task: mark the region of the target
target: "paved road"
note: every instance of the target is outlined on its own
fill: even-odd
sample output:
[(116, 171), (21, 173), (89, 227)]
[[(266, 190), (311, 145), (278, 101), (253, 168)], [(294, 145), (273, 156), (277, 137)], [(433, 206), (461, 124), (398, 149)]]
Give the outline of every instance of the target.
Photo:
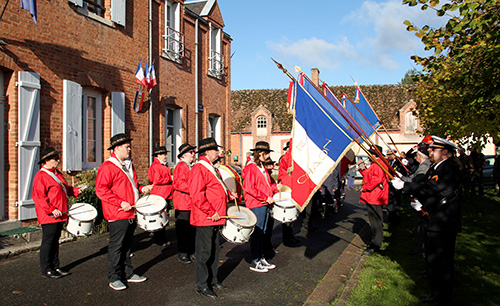
[[(116, 292), (107, 286), (107, 245), (108, 235), (94, 235), (88, 238), (61, 245), (60, 252), (60, 259), (65, 268), (71, 271), (72, 275), (56, 280), (45, 279), (40, 276), (38, 252), (27, 253), (13, 258), (0, 261), (0, 305), (196, 305), (302, 305), (345, 248), (366, 223), (365, 208), (357, 203), (360, 194), (352, 191), (347, 194), (346, 202), (339, 213), (316, 222), (317, 230), (308, 234), (300, 231), (300, 221), (295, 224), (296, 237), (301, 240), (301, 245), (291, 248), (281, 245), (281, 226), (277, 225), (274, 230), (273, 242), (279, 252), (273, 260), (277, 268), (267, 273), (256, 273), (249, 270), (250, 252), (249, 244), (236, 245), (225, 242), (221, 245), (221, 263), (219, 274), (224, 284), (230, 287), (228, 291), (218, 292), (219, 298), (215, 301), (195, 293), (194, 264), (184, 265), (177, 260), (175, 242), (165, 248), (152, 244), (152, 238), (148, 233), (138, 229), (136, 233), (135, 255), (132, 260), (136, 272), (149, 277), (145, 283), (131, 284), (127, 290)], [(174, 240), (174, 229), (169, 227), (168, 233), (169, 239)]]

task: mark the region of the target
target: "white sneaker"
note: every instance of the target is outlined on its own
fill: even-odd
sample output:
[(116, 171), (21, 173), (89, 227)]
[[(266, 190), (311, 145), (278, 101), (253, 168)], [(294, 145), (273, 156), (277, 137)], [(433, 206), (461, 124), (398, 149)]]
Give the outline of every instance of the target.
[(117, 291), (123, 290), (127, 288), (123, 283), (121, 280), (116, 280), (118, 281), (110, 282), (108, 286)]
[(270, 270), (277, 268), (275, 267), (277, 266), (268, 262), (267, 261), (265, 258), (262, 258), (260, 261), (261, 265), (267, 269)]
[(253, 261), (251, 267), (250, 265), (250, 270), (257, 272), (264, 273), (264, 272), (268, 272), (268, 269), (261, 264), (261, 261)]
[(146, 281), (147, 279), (146, 277), (135, 274), (134, 274), (126, 280), (128, 281), (126, 282), (134, 283), (138, 283)]

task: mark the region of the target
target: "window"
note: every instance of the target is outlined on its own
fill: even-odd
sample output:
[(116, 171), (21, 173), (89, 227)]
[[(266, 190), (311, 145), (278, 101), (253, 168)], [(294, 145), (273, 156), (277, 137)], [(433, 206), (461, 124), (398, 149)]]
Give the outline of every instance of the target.
[(83, 7), (85, 10), (86, 8), (88, 12), (93, 13), (99, 16), (104, 18), (105, 9), (103, 0), (83, 0)]
[(178, 3), (174, 3), (170, 1), (165, 1), (165, 34), (163, 37), (165, 41), (165, 45), (163, 51), (165, 56), (174, 61), (179, 61), (184, 55), (184, 35), (180, 31), (180, 11), (181, 5)]
[(82, 117), (82, 133), (83, 131), (82, 150), (83, 155), (82, 166), (83, 169), (94, 169), (98, 168), (102, 161), (102, 96), (100, 92), (89, 89), (83, 89)]
[(257, 128), (267, 128), (267, 118), (264, 116), (259, 116), (257, 119)]
[(213, 137), (220, 146), (221, 143), (221, 139), (220, 134), (221, 136), (220, 125), (220, 117), (215, 115), (210, 115), (209, 118), (208, 131), (208, 135), (209, 137)]
[(169, 152), (167, 162), (172, 165), (176, 163), (178, 152), (178, 148), (182, 141), (181, 129), (182, 125), (181, 114), (181, 109), (166, 108), (165, 117), (165, 147)]
[(417, 122), (416, 118), (413, 114), (412, 111), (410, 111), (405, 114), (405, 132), (408, 133), (416, 133), (417, 126)]
[(209, 24), (210, 32), (210, 37), (209, 35), (210, 43), (209, 66), (209, 74), (217, 78), (221, 78), (224, 72), (224, 58), (221, 49), (222, 34), (222, 30), (216, 27), (211, 23)]
[[(77, 12), (90, 18), (105, 24), (109, 26), (113, 26), (113, 22), (121, 26), (125, 26), (126, 16), (126, 0), (67, 0), (74, 4)], [(105, 4), (110, 6), (109, 9), (109, 14), (106, 14), (106, 9)]]

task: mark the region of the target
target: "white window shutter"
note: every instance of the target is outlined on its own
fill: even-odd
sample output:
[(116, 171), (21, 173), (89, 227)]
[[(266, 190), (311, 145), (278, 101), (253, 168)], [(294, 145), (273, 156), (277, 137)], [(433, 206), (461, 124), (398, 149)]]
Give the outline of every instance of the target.
[(83, 0), (69, 0), (69, 2), (70, 2), (76, 5), (76, 6), (83, 7)]
[(81, 171), (82, 169), (82, 118), (82, 87), (77, 83), (64, 79), (63, 84), (63, 154), (62, 158), (63, 162), (63, 171)]
[(112, 136), (121, 133), (125, 133), (125, 92), (111, 92), (112, 108)]
[(120, 25), (125, 26), (126, 18), (126, 0), (111, 0), (111, 20)]
[(34, 203), (32, 199), (32, 187), (33, 179), (39, 167), (37, 164), (39, 158), (40, 136), (40, 77), (38, 73), (20, 71), (18, 74), (18, 121), (18, 179), (18, 216), (20, 220), (24, 220), (36, 218), (36, 213)]

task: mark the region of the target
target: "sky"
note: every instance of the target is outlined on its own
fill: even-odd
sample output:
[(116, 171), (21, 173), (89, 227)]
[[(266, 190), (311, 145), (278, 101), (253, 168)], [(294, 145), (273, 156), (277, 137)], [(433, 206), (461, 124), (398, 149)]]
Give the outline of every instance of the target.
[(436, 16), (435, 10), (422, 11), (419, 7), (411, 7), (402, 4), (402, 0), (319, 0), (315, 1), (281, 0), (217, 0), (225, 24), (224, 31), (231, 36), (231, 86), (232, 90), (251, 89), (288, 88), (289, 78), (272, 62), (271, 57), (281, 63), (292, 75), (296, 76), (295, 65), (310, 76), (311, 68), (319, 68), (321, 80), (332, 86), (343, 85), (353, 85), (353, 79), (360, 85), (385, 84), (395, 84), (401, 81), (407, 71), (414, 68), (420, 69), (409, 57), (416, 54), (422, 56), (427, 54), (421, 41), (415, 36), (415, 32), (408, 32), (403, 22), (409, 20), (419, 27), (426, 25), (433, 27), (442, 27), (446, 21)]

